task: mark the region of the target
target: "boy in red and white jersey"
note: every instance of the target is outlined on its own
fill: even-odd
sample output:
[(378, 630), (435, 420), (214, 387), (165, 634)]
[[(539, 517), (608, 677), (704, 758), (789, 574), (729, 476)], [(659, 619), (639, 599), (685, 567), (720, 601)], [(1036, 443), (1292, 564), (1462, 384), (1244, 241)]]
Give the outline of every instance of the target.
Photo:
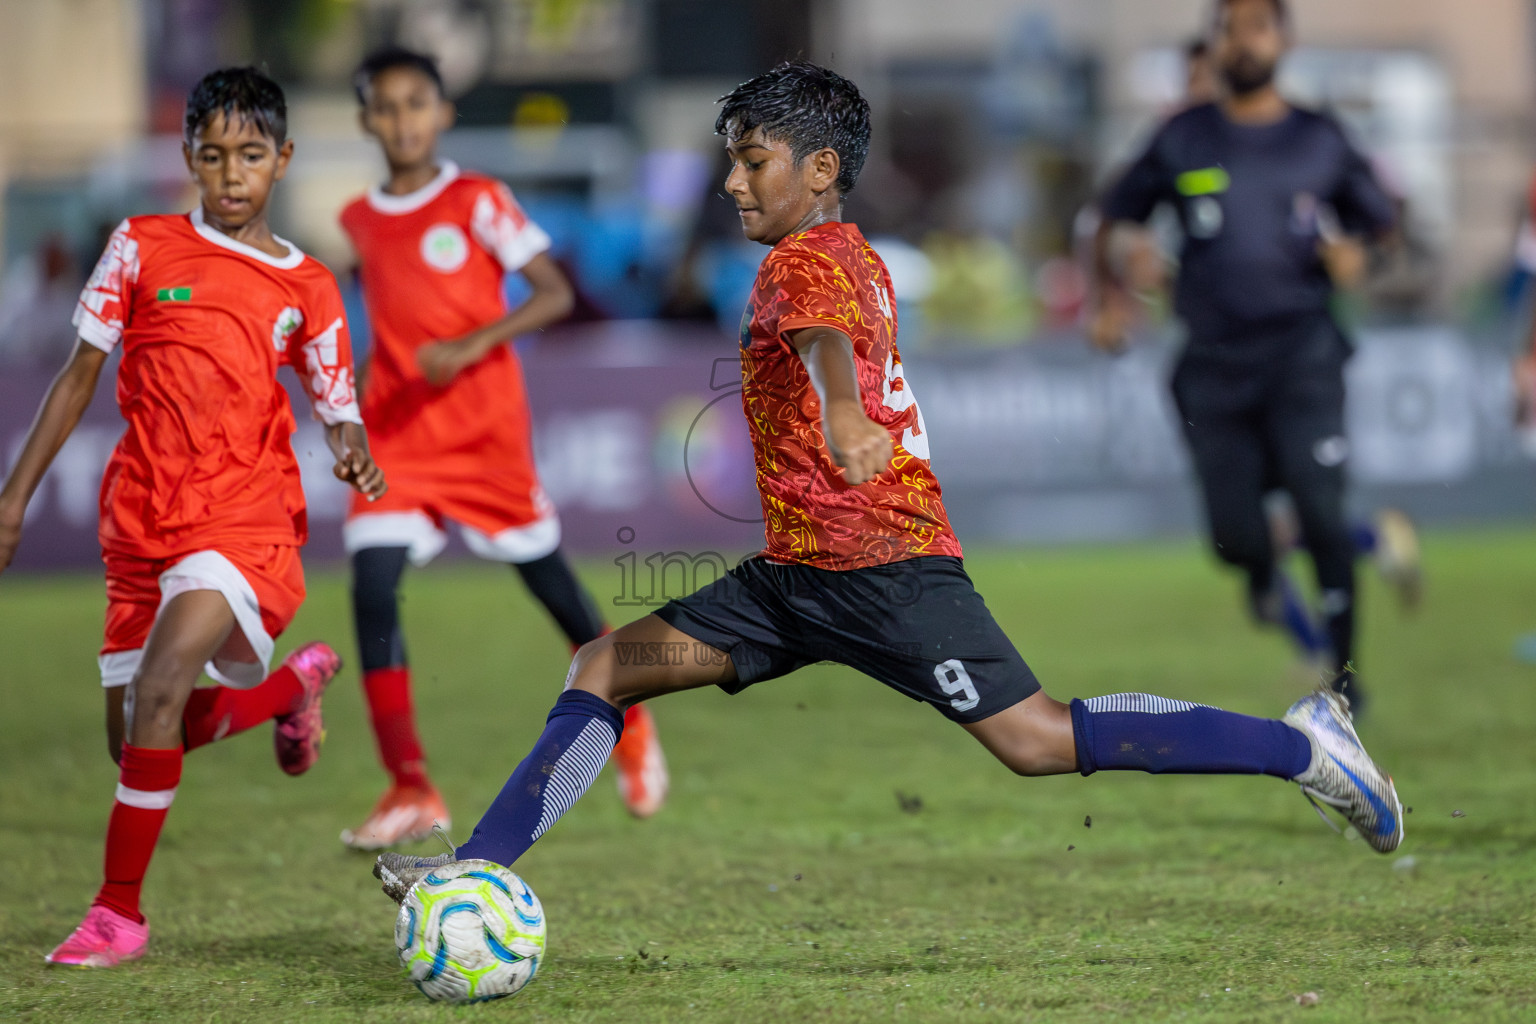
[[(433, 60), (410, 50), (389, 49), (368, 57), (355, 77), (363, 129), (380, 143), (390, 178), (344, 208), (340, 220), (355, 249), (374, 338), (363, 401), (379, 463), (390, 472), (391, 494), (375, 504), (355, 500), (343, 534), (353, 567), (354, 611), (370, 716), (390, 785), (366, 820), (341, 838), (355, 848), (376, 849), (429, 835), (434, 824), (448, 827), (448, 810), (428, 776), (412, 709), (411, 680), (399, 619), (398, 587), (407, 561), (423, 566), (444, 548), (448, 521), (457, 523), (469, 548), (481, 558), (511, 563), (575, 648), (608, 630), (560, 549), (560, 523), (535, 471), (529, 413), (521, 368), (509, 341), (562, 319), (572, 308), (572, 288), (549, 256), (550, 238), (523, 213), (505, 184), (437, 158), (436, 139), (455, 119)], [(650, 714), (637, 706), (615, 757), (622, 796), (631, 812), (643, 818), (659, 809), (667, 787), (665, 766)], [(529, 300), (509, 312), (503, 291), (505, 274), (517, 272), (532, 286)]]
[[(106, 968), (145, 954), (149, 930), (138, 907), (142, 881), (179, 781), (184, 752), (275, 718), (278, 762), (290, 775), (304, 772), (319, 754), (321, 692), (341, 664), (334, 651), (320, 642), (302, 647), (268, 676), (275, 641), (304, 599), (304, 581), (298, 551), (307, 538), (305, 499), (290, 437), (295, 427), (287, 394), (274, 377), (285, 362), (298, 373), (337, 460), (334, 473), (370, 499), (384, 493), (384, 477), (372, 461), (354, 395), (350, 345), (339, 292), (328, 269), (270, 231), (265, 214), (267, 198), (292, 157), (283, 95), (277, 85), (251, 67), (209, 73), (188, 97), (184, 153), (202, 195), (192, 214), (136, 217), (119, 224), (82, 295), (74, 321), (80, 335), (73, 357), (53, 385), (0, 497), (0, 571), (17, 549), (27, 501), (88, 404), (108, 354), (121, 349), (116, 396), (127, 427), (108, 464), (102, 485), (100, 534), (109, 596), (101, 661), (110, 747), (121, 771), (106, 838), (105, 880), (82, 924), (47, 959), (54, 964)], [(203, 669), (224, 685), (193, 689)]]

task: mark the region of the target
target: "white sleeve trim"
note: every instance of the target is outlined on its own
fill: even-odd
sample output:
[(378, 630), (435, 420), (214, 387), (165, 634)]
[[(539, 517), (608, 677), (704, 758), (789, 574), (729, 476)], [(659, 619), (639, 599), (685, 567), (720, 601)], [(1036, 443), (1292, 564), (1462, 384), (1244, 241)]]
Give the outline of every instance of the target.
[(504, 270), (509, 273), (519, 271), (538, 255), (549, 250), (552, 246), (552, 239), (542, 228), (530, 221), (523, 229), (500, 246), (495, 253)]
[(497, 258), (504, 271), (510, 273), (520, 270), (537, 255), (550, 249), (553, 243), (549, 235), (531, 219), (525, 219), (521, 226), (516, 225), (510, 215), (497, 207), (490, 193), (482, 193), (476, 201), (471, 218), (471, 230), (476, 242)]
[(345, 405), (337, 407), (316, 405), (314, 411), (316, 419), (328, 426), (333, 426), (346, 423), (355, 424), (360, 426), (364, 425), (359, 406), (355, 399)]
[(71, 323), (76, 327), (79, 338), (96, 348), (110, 354), (115, 350), (121, 338), (121, 333), (103, 322), (83, 307), (77, 307)]

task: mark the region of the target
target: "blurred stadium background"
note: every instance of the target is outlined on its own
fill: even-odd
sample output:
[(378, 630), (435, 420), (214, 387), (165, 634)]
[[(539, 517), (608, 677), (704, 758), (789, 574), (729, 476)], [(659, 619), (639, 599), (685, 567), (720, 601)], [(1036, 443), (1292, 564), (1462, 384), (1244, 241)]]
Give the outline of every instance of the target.
[[(1210, 16), (1207, 0), (237, 0), (2, 0), (0, 29), (0, 459), (9, 459), (72, 337), (70, 309), (107, 233), (124, 215), (186, 209), (194, 202), (178, 147), (185, 91), (216, 64), (261, 63), (288, 91), (297, 155), (274, 212), (276, 230), (329, 263), (344, 283), (360, 343), (368, 334), (336, 215), (343, 202), (381, 176), (381, 159), (359, 132), (349, 74), (367, 49), (394, 41), (439, 54), (461, 117), (446, 154), (506, 180), (550, 234), (582, 297), (574, 322), (523, 345), (538, 425), (541, 467), (576, 551), (716, 549), (733, 558), (761, 543), (749, 450), (739, 419), (733, 336), (762, 248), (741, 240), (727, 200), (712, 100), (783, 57), (809, 56), (851, 75), (873, 101), (877, 120), (871, 160), (848, 208), (890, 264), (899, 294), (903, 351), (922, 403), (955, 525), (967, 542), (1090, 541), (1193, 533), (1199, 515), (1164, 383), (1175, 331), (1153, 306), (1128, 357), (1092, 355), (1082, 341), (1084, 211), (1096, 188), (1182, 94), (1183, 48)], [(1295, 0), (1299, 47), (1283, 68), (1289, 95), (1340, 112), (1406, 207), (1407, 238), (1343, 312), (1359, 329), (1349, 414), (1360, 508), (1393, 502), (1428, 524), (1527, 519), (1536, 491), (1512, 427), (1508, 358), (1525, 328), (1524, 296), (1536, 253), (1529, 221), (1536, 29), (1531, 0)], [(33, 503), (19, 568), (95, 565), (96, 487), (119, 425), (107, 387)], [(311, 489), (314, 556), (338, 554), (343, 497), (317, 459)], [(324, 448), (309, 424), (295, 440), (301, 456)]]

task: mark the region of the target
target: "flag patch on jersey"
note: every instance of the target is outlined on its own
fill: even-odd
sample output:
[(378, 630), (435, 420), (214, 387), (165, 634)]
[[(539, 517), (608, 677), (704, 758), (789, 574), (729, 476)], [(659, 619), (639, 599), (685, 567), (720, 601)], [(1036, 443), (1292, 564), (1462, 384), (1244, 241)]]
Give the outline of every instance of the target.
[(170, 302), (189, 302), (192, 297), (192, 287), (176, 287), (172, 288), (159, 288), (156, 295), (157, 301)]
[(1222, 167), (1210, 167), (1183, 172), (1177, 176), (1175, 183), (1177, 189), (1180, 194), (1187, 197), (1224, 193), (1230, 185), (1230, 177)]

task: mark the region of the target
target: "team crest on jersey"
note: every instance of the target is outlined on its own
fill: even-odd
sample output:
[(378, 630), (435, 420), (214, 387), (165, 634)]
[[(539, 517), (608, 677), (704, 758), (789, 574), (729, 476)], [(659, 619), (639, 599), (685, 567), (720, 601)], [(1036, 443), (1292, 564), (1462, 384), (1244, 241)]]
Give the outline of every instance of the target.
[(440, 223), (429, 228), (421, 238), (421, 256), (428, 265), (442, 272), (451, 273), (463, 266), (469, 255), (468, 241), (462, 229), (452, 223)]
[(289, 341), (303, 324), (304, 318), (301, 311), (294, 307), (285, 307), (278, 316), (274, 324), (272, 334), (273, 345), (277, 352), (281, 353), (286, 351)]

